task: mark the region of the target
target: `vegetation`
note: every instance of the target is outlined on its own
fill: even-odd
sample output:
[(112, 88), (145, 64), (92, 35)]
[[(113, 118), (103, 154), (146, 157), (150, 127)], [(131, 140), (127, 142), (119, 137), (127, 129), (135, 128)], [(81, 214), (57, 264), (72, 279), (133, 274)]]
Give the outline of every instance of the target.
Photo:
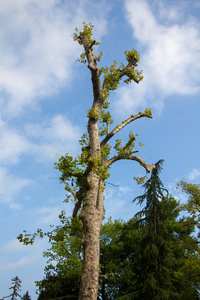
[[(48, 236), (52, 247), (43, 254), (48, 258), (44, 279), (35, 283), (38, 290), (38, 299), (42, 300), (63, 297), (82, 300), (109, 299), (127, 300), (132, 299), (199, 299), (199, 281), (200, 273), (198, 237), (194, 235), (195, 229), (199, 227), (199, 211), (200, 187), (188, 184), (184, 181), (179, 183), (179, 187), (190, 196), (186, 205), (180, 205), (165, 189), (159, 176), (163, 161), (150, 165), (138, 156), (139, 148), (143, 143), (137, 143), (137, 133), (130, 132), (126, 142), (118, 139), (111, 143), (116, 134), (134, 121), (141, 118), (153, 118), (149, 107), (143, 112), (130, 116), (119, 124), (112, 126), (114, 122), (109, 111), (109, 100), (110, 92), (117, 89), (122, 79), (126, 85), (134, 81), (137, 85), (143, 78), (142, 72), (137, 70), (139, 55), (135, 49), (125, 52), (127, 63), (118, 65), (115, 60), (111, 66), (99, 68), (98, 64), (102, 57), (102, 53), (94, 55), (94, 46), (100, 44), (92, 36), (93, 25), (84, 23), (82, 31), (75, 29), (74, 38), (83, 48), (83, 52), (78, 60), (82, 63), (87, 63), (91, 74), (93, 95), (93, 101), (87, 115), (88, 120), (87, 131), (80, 140), (82, 150), (79, 156), (75, 158), (67, 154), (62, 156), (54, 167), (61, 172), (60, 181), (65, 184), (66, 196), (65, 203), (71, 200), (75, 203), (71, 218), (66, 218), (65, 211), (61, 212), (60, 217), (61, 225), (54, 227), (48, 232), (44, 232), (39, 228), (35, 234), (29, 234), (26, 230), (17, 238), (25, 244), (32, 244), (37, 236), (41, 237)], [(144, 206), (143, 209), (127, 222), (109, 219), (107, 223), (102, 225), (104, 210), (104, 192), (112, 164), (124, 159), (138, 162), (150, 175), (148, 181), (146, 176), (135, 178), (138, 183), (143, 183), (144, 194), (133, 200)], [(186, 212), (186, 215), (180, 214), (181, 210)]]
[(12, 278), (12, 286), (8, 289), (12, 290), (12, 293), (10, 295), (6, 296), (4, 296), (1, 300), (9, 298), (11, 300), (17, 300), (17, 296), (18, 297), (22, 298), (21, 297), (19, 293), (21, 292), (21, 282), (22, 282), (17, 275), (16, 277)]
[[(143, 186), (145, 190), (144, 194), (134, 199), (141, 204), (145, 203), (144, 208), (128, 221), (116, 220), (109, 219), (106, 223), (102, 225), (100, 240), (101, 244), (100, 251), (100, 275), (98, 299), (107, 300), (116, 299), (120, 300), (127, 299), (179, 299), (200, 299), (199, 291), (200, 265), (199, 257), (200, 251), (197, 237), (195, 237), (195, 226), (194, 219), (187, 215), (182, 217), (182, 213), (183, 206), (164, 189), (162, 182), (158, 176), (163, 162), (159, 160), (150, 177)], [(77, 299), (77, 292), (81, 276), (82, 252), (82, 248), (78, 247), (81, 241), (79, 237), (70, 237), (70, 231), (65, 231), (64, 236), (51, 242), (51, 248), (43, 254), (49, 258), (48, 264), (45, 270), (45, 279), (37, 283), (39, 296), (38, 299), (47, 299), (65, 295), (73, 296)], [(54, 266), (50, 263), (53, 261), (58, 263)], [(74, 273), (70, 271), (74, 263)], [(56, 284), (52, 285), (52, 279)], [(51, 291), (47, 288), (51, 285)], [(189, 187), (196, 187), (194, 184)], [(191, 199), (189, 198), (188, 205)]]

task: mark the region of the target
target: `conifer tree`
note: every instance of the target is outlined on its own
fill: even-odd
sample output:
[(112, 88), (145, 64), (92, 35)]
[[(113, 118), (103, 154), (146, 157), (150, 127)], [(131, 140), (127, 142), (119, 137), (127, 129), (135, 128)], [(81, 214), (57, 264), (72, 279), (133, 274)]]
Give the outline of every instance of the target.
[(178, 204), (173, 198), (168, 196), (168, 192), (164, 187), (159, 175), (162, 168), (163, 160), (159, 160), (155, 165), (156, 167), (152, 172), (150, 177), (143, 186), (145, 190), (144, 194), (135, 198), (133, 201), (137, 201), (141, 206), (145, 201), (145, 206), (140, 212), (135, 215), (139, 217), (139, 221), (135, 224), (142, 226), (142, 237), (137, 248), (136, 253), (138, 267), (136, 273), (136, 281), (137, 291), (135, 291), (135, 299), (156, 299), (154, 300), (172, 299), (175, 295), (170, 273), (172, 264), (172, 246), (174, 241), (173, 230), (175, 228), (170, 228), (171, 221), (174, 221), (178, 214)]
[(17, 297), (21, 297), (21, 295), (19, 294), (21, 291), (21, 282), (22, 282), (19, 278), (17, 275), (16, 277), (12, 278), (12, 283), (13, 285), (8, 289), (13, 290), (11, 294), (8, 296), (3, 297), (2, 300), (3, 300), (10, 297), (10, 300), (17, 300)]

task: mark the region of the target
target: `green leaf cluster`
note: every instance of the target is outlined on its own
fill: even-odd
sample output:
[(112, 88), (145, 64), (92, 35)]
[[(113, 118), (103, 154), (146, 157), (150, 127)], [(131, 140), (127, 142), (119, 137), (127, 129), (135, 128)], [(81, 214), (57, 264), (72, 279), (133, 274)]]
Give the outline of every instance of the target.
[(128, 157), (129, 154), (132, 154), (133, 150), (135, 146), (136, 139), (136, 135), (132, 134), (134, 133), (130, 131), (129, 135), (129, 139), (127, 143), (124, 145), (122, 145), (122, 141), (121, 139), (117, 139), (115, 144), (114, 147), (114, 148), (120, 156), (121, 157), (125, 158)]
[(100, 73), (104, 73), (104, 81), (105, 89), (110, 90), (116, 90), (118, 87), (120, 79), (119, 74), (119, 70), (120, 72), (121, 67), (116, 68), (116, 61), (114, 61), (114, 63), (109, 67), (111, 68), (106, 67), (102, 67), (100, 71)]
[(103, 109), (100, 115), (100, 120), (99, 120), (102, 125), (99, 129), (99, 136), (103, 136), (108, 134), (109, 132), (109, 127), (113, 122), (113, 120), (109, 111), (106, 111), (106, 109)]
[(138, 53), (134, 48), (132, 51), (126, 51), (124, 52), (126, 56), (127, 61), (130, 62), (133, 60), (137, 61), (135, 62), (138, 63), (140, 59), (140, 55)]
[(127, 84), (128, 84), (132, 82), (132, 80), (137, 83), (138, 83), (144, 78), (142, 74), (142, 71), (134, 70), (136, 69), (132, 68), (126, 71), (126, 75), (128, 78), (123, 81)]
[(100, 116), (101, 112), (98, 110), (97, 110), (93, 107), (90, 109), (89, 110), (87, 116), (89, 118), (96, 120), (98, 120)]
[[(74, 41), (76, 41), (81, 45), (82, 45), (82, 41), (80, 37), (83, 36), (87, 38), (89, 44), (92, 44), (94, 41), (94, 45), (96, 45), (100, 44), (99, 42), (95, 41), (92, 40), (93, 31), (94, 25), (90, 24), (92, 23), (87, 24), (86, 22), (83, 22), (83, 30), (81, 31), (80, 32), (76, 26), (75, 29), (75, 34), (74, 32), (73, 37)], [(87, 61), (85, 52), (83, 52), (77, 60), (82, 63), (86, 63)], [(95, 57), (97, 61), (100, 61), (102, 56), (102, 52), (99, 53), (101, 54), (99, 54)]]
[(92, 33), (94, 26), (94, 25), (90, 24), (92, 23), (86, 24), (86, 22), (83, 22), (83, 30), (81, 31), (80, 32), (76, 26), (75, 29), (75, 34), (74, 32), (73, 37), (74, 41), (78, 41), (79, 44), (82, 45), (82, 43), (79, 37), (82, 35), (88, 38), (89, 42), (91, 43), (93, 42), (92, 37), (93, 33)]
[(150, 108), (146, 108), (145, 111), (145, 113), (146, 117), (150, 117), (151, 118), (152, 117), (152, 113)]

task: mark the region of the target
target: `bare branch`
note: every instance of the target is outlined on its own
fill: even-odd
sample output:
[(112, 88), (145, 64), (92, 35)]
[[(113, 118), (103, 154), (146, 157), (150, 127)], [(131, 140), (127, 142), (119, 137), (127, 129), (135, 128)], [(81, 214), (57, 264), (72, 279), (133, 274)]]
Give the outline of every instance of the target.
[(119, 185), (116, 185), (107, 181), (104, 182), (107, 184), (109, 184), (115, 187), (119, 187)]
[(147, 164), (144, 160), (137, 156), (135, 156), (131, 154), (127, 155), (117, 155), (106, 161), (105, 162), (105, 167), (108, 167), (115, 162), (123, 159), (132, 160), (136, 161), (140, 163), (140, 165), (144, 167), (148, 173), (152, 171), (151, 170), (155, 168), (155, 165), (154, 164), (152, 165)]
[(124, 121), (119, 125), (118, 125), (109, 133), (108, 133), (101, 143), (101, 147), (105, 146), (106, 143), (117, 133), (127, 125), (132, 122), (139, 118), (144, 117), (152, 118), (152, 115), (148, 115), (148, 117), (146, 113), (139, 113), (135, 115), (132, 115)]

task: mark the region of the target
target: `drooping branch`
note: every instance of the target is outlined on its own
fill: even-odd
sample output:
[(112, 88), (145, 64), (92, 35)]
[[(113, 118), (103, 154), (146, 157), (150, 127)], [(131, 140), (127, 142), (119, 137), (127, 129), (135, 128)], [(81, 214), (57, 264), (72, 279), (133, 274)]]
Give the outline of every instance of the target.
[(144, 117), (152, 118), (152, 114), (151, 113), (147, 114), (146, 112), (143, 113), (141, 112), (135, 115), (132, 115), (124, 121), (119, 125), (116, 126), (111, 132), (107, 134), (105, 138), (102, 140), (101, 145), (101, 149), (113, 136), (126, 126), (130, 123), (136, 120), (137, 119)]
[(127, 155), (117, 155), (104, 162), (106, 168), (108, 167), (115, 162), (123, 159), (132, 160), (136, 161), (140, 163), (140, 165), (144, 167), (148, 173), (152, 171), (151, 170), (155, 168), (155, 165), (150, 165), (144, 161), (144, 160), (137, 156), (131, 155), (133, 154), (129, 154)]

